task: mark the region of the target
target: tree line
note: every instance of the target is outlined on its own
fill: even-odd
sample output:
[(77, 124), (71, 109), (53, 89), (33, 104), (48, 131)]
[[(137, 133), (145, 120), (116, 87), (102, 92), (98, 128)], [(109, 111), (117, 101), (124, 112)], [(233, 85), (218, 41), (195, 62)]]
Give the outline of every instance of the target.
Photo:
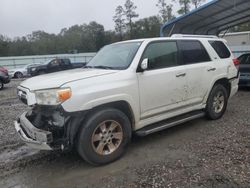
[[(182, 15), (190, 12), (192, 8), (198, 8), (205, 0), (172, 0), (170, 3), (166, 0), (157, 0), (155, 5), (158, 9), (158, 14), (150, 17), (139, 19), (139, 15), (137, 12), (137, 7), (132, 0), (126, 0), (124, 4), (116, 7), (113, 19), (115, 26), (115, 30), (105, 30), (103, 25), (94, 21), (87, 24), (78, 25), (74, 25), (68, 28), (64, 28), (57, 34), (51, 34), (44, 31), (35, 31), (26, 36), (11, 39), (0, 34), (0, 56), (11, 56), (34, 55), (54, 54), (63, 53), (95, 52), (107, 44), (123, 40), (139, 38), (158, 37), (160, 28), (162, 24), (173, 19), (177, 16), (172, 9), (178, 4), (179, 9), (177, 12), (178, 15)], [(250, 29), (250, 24), (239, 28), (238, 30)]]

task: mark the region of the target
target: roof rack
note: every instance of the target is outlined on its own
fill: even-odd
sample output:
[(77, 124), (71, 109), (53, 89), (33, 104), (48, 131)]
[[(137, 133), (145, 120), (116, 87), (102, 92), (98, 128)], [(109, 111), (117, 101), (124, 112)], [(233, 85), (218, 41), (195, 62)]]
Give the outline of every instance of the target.
[(217, 36), (211, 35), (195, 35), (181, 34), (174, 34), (170, 37), (175, 38), (219, 38)]

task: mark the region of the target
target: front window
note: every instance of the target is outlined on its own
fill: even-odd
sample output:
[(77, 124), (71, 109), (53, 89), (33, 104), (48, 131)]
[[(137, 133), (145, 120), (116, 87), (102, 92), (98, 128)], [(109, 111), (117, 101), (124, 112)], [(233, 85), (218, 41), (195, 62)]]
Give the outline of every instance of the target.
[(111, 69), (123, 70), (129, 67), (135, 55), (141, 44), (141, 42), (129, 42), (127, 43), (123, 43), (113, 44), (106, 46), (98, 52), (94, 58), (88, 63), (86, 67), (92, 68), (96, 68)]
[(177, 55), (177, 45), (175, 41), (164, 41), (166, 42), (159, 41), (161, 42), (156, 42), (149, 44), (144, 53), (142, 59), (148, 59), (148, 70), (158, 69), (176, 66), (178, 66)]

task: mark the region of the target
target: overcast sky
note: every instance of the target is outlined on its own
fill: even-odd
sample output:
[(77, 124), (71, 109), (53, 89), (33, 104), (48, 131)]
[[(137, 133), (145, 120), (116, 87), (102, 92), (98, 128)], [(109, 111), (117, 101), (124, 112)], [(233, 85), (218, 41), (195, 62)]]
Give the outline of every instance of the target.
[[(12, 38), (16, 36), (23, 36), (31, 33), (32, 31), (41, 30), (51, 33), (59, 33), (62, 28), (69, 27), (73, 25), (78, 24), (88, 23), (91, 21), (96, 21), (104, 26), (106, 30), (114, 28), (114, 24), (112, 18), (115, 12), (115, 8), (119, 5), (123, 5), (126, 0), (0, 0), (0, 34), (2, 34)], [(158, 10), (156, 6), (157, 0), (132, 0), (138, 8), (137, 11), (142, 18), (158, 14)], [(172, 1), (168, 0), (170, 2)]]

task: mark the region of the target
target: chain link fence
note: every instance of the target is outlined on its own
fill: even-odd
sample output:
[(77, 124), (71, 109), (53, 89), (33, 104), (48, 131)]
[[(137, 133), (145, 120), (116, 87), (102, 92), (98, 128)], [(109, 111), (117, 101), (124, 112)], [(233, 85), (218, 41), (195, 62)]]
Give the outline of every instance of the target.
[(66, 58), (70, 59), (72, 63), (86, 63), (90, 61), (95, 55), (97, 53), (81, 53), (77, 54), (64, 54), (46, 55), (27, 56), (22, 56), (4, 57), (0, 57), (0, 66), (6, 67), (6, 68), (10, 69), (25, 66), (23, 65), (32, 64), (43, 63), (49, 60), (56, 58)]

